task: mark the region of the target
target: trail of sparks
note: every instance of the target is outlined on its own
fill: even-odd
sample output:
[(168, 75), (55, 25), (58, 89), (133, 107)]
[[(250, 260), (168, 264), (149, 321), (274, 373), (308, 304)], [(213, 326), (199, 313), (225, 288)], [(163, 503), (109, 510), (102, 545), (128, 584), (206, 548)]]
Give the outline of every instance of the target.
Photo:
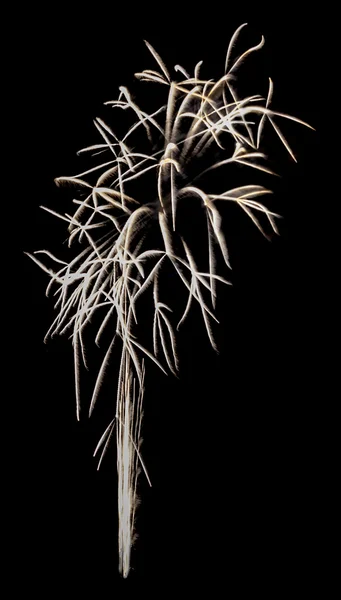
[(142, 417), (142, 400), (144, 390), (141, 386), (136, 397), (136, 381), (133, 377), (129, 354), (124, 352), (122, 362), (121, 385), (118, 391), (117, 411), (116, 415), (117, 423), (117, 450), (118, 493), (119, 535), (119, 570), (125, 579), (128, 575), (130, 567), (130, 552), (134, 537), (134, 529), (135, 513), (137, 502), (137, 479), (139, 471), (138, 463), (140, 447), (140, 437)]

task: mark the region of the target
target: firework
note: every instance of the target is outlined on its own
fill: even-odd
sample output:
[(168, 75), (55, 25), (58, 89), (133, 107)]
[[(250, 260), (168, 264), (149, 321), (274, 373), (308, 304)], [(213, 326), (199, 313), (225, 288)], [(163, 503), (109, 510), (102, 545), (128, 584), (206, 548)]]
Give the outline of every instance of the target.
[[(247, 184), (211, 194), (208, 183), (218, 171), (228, 177), (228, 170), (237, 164), (273, 175), (261, 149), (264, 127), (271, 125), (293, 160), (295, 156), (277, 122), (286, 119), (310, 127), (300, 119), (271, 110), (273, 84), (270, 79), (267, 98), (254, 95), (239, 99), (236, 73), (242, 62), (252, 53), (262, 48), (264, 40), (234, 59), (234, 47), (243, 25), (233, 34), (227, 51), (224, 74), (217, 80), (201, 77), (202, 61), (197, 63), (192, 75), (179, 65), (175, 66), (173, 79), (159, 55), (149, 43), (145, 42), (154, 62), (154, 68), (134, 74), (139, 81), (162, 87), (166, 103), (150, 113), (138, 106), (127, 87), (120, 87), (118, 99), (105, 103), (130, 115), (131, 121), (124, 136), (116, 134), (113, 128), (98, 117), (94, 122), (99, 135), (99, 142), (80, 151), (103, 157), (99, 164), (72, 177), (59, 177), (55, 183), (74, 186), (79, 192), (74, 213), (59, 214), (48, 208), (42, 207), (68, 224), (69, 247), (79, 240), (83, 249), (68, 262), (62, 261), (45, 249), (28, 255), (51, 276), (46, 294), (53, 289), (58, 313), (45, 338), (70, 332), (74, 354), (77, 420), (81, 413), (80, 390), (80, 369), (87, 366), (84, 332), (95, 313), (101, 315), (100, 325), (94, 336), (96, 345), (100, 345), (104, 331), (109, 331), (111, 338), (98, 374), (89, 409), (90, 416), (94, 409), (114, 345), (119, 345), (121, 354), (118, 376), (116, 410), (95, 451), (100, 454), (99, 467), (115, 429), (117, 448), (119, 538), (119, 571), (127, 578), (130, 566), (130, 552), (134, 537), (134, 522), (137, 503), (137, 477), (142, 469), (150, 482), (141, 454), (141, 429), (145, 363), (152, 360), (163, 372), (178, 373), (179, 364), (176, 347), (176, 333), (195, 302), (199, 305), (210, 344), (216, 349), (211, 320), (217, 321), (215, 310), (218, 283), (229, 284), (228, 280), (217, 272), (218, 256), (230, 268), (228, 249), (219, 208), (222, 202), (238, 205), (263, 234), (267, 235), (262, 219), (277, 233), (276, 219), (279, 215), (259, 201), (272, 191), (260, 185)], [(193, 249), (178, 218), (182, 205), (200, 204), (206, 229), (207, 270), (199, 268)], [(162, 296), (162, 277), (166, 267), (174, 272), (185, 294), (183, 312), (176, 324), (172, 316), (172, 298)], [(135, 334), (139, 316), (139, 298), (150, 288), (154, 315), (150, 325), (150, 347), (143, 345)], [(57, 266), (53, 270), (39, 260), (43, 254)]]

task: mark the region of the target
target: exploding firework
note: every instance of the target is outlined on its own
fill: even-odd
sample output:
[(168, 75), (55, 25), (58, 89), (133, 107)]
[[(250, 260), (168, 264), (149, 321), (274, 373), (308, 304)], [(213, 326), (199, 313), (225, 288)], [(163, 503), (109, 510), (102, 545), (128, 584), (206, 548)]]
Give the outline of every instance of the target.
[[(59, 214), (48, 208), (42, 207), (68, 224), (69, 248), (78, 239), (83, 249), (67, 263), (45, 250), (28, 255), (52, 277), (46, 290), (48, 295), (54, 288), (58, 313), (45, 338), (71, 331), (75, 371), (76, 413), (80, 420), (80, 369), (87, 366), (84, 332), (95, 313), (100, 315), (100, 326), (94, 334), (98, 347), (106, 330), (111, 338), (98, 374), (89, 409), (90, 415), (95, 406), (107, 366), (115, 344), (119, 345), (121, 353), (117, 387), (116, 411), (98, 444), (94, 454), (100, 453), (99, 467), (115, 430), (117, 449), (119, 539), (119, 569), (124, 578), (128, 576), (137, 502), (137, 477), (142, 470), (150, 482), (141, 454), (141, 425), (146, 361), (153, 361), (162, 371), (177, 374), (179, 366), (176, 345), (176, 334), (195, 302), (199, 305), (210, 344), (216, 349), (212, 328), (215, 312), (218, 283), (229, 284), (226, 278), (217, 273), (218, 257), (230, 268), (229, 256), (219, 206), (222, 202), (237, 205), (265, 236), (264, 220), (274, 233), (278, 233), (276, 223), (277, 214), (259, 201), (272, 191), (260, 185), (247, 184), (214, 193), (207, 189), (215, 174), (239, 165), (272, 174), (260, 146), (265, 126), (271, 125), (293, 160), (294, 155), (277, 122), (286, 119), (311, 127), (299, 119), (272, 110), (273, 83), (270, 79), (267, 98), (256, 95), (239, 98), (236, 74), (239, 66), (250, 54), (262, 48), (264, 39), (234, 59), (234, 46), (243, 25), (232, 36), (226, 55), (224, 75), (218, 80), (201, 77), (202, 61), (196, 63), (193, 75), (177, 64), (174, 69), (176, 75), (174, 80), (161, 58), (149, 43), (145, 42), (157, 66), (135, 74), (137, 80), (161, 87), (165, 94), (165, 104), (150, 113), (140, 107), (126, 87), (120, 87), (118, 99), (105, 103), (130, 115), (131, 121), (125, 134), (118, 136), (112, 127), (98, 117), (94, 123), (100, 137), (99, 142), (80, 151), (105, 156), (101, 163), (73, 177), (59, 177), (55, 183), (74, 186), (79, 192), (74, 214)], [(199, 204), (206, 230), (207, 270), (199, 267), (193, 248), (179, 217), (181, 206)], [(177, 323), (172, 320), (172, 298), (163, 296), (162, 276), (172, 270), (184, 292), (184, 310)], [(153, 318), (150, 324), (150, 346), (141, 343), (136, 333), (139, 316), (139, 298), (151, 287)], [(39, 260), (41, 253), (57, 265), (53, 270)]]

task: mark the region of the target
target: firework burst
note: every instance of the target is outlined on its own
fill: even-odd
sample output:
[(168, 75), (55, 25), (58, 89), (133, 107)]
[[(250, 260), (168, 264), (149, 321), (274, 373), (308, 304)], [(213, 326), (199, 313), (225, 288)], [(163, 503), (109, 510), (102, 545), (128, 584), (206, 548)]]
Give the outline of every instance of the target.
[[(199, 306), (210, 344), (216, 349), (212, 328), (215, 312), (218, 283), (229, 284), (226, 278), (217, 273), (217, 255), (230, 268), (228, 249), (224, 234), (219, 206), (223, 203), (235, 204), (248, 216), (263, 234), (267, 235), (262, 219), (266, 221), (274, 233), (278, 233), (276, 222), (278, 215), (259, 201), (272, 191), (260, 185), (248, 184), (225, 189), (219, 193), (210, 193), (207, 183), (215, 174), (239, 165), (273, 174), (261, 149), (262, 137), (266, 124), (272, 127), (294, 161), (294, 154), (277, 123), (286, 119), (311, 127), (299, 119), (272, 110), (273, 83), (270, 79), (267, 98), (256, 95), (239, 98), (236, 74), (239, 66), (250, 54), (262, 48), (264, 39), (234, 59), (234, 46), (243, 25), (232, 36), (226, 55), (224, 74), (217, 80), (201, 77), (202, 60), (197, 63), (192, 75), (179, 65), (174, 66), (174, 80), (161, 58), (149, 43), (145, 42), (156, 66), (134, 74), (139, 81), (160, 86), (165, 93), (165, 104), (150, 113), (138, 106), (127, 87), (120, 87), (118, 99), (105, 103), (130, 115), (131, 123), (123, 136), (118, 136), (111, 126), (98, 117), (94, 122), (100, 142), (80, 151), (103, 156), (103, 161), (89, 169), (72, 177), (59, 177), (55, 183), (74, 186), (79, 192), (74, 213), (59, 214), (48, 208), (42, 207), (68, 224), (69, 247), (79, 240), (83, 250), (66, 263), (45, 250), (28, 255), (51, 276), (46, 294), (53, 289), (58, 313), (45, 338), (70, 332), (74, 352), (76, 407), (77, 420), (81, 415), (80, 386), (81, 365), (87, 367), (84, 332), (95, 313), (101, 315), (100, 325), (94, 336), (96, 345), (100, 345), (104, 330), (110, 331), (111, 339), (98, 374), (89, 409), (90, 416), (95, 407), (105, 372), (115, 344), (120, 344), (121, 357), (118, 376), (116, 410), (95, 451), (99, 456), (99, 467), (115, 430), (117, 447), (119, 537), (119, 569), (124, 577), (128, 576), (137, 500), (137, 477), (142, 469), (150, 482), (141, 454), (141, 428), (144, 387), (145, 361), (153, 361), (162, 371), (177, 374), (179, 366), (176, 345), (176, 332), (185, 320), (194, 302)], [(207, 271), (199, 267), (192, 246), (179, 222), (181, 205), (200, 203), (207, 233)], [(162, 277), (166, 266), (173, 271), (185, 293), (183, 313), (175, 324), (172, 318), (171, 298), (162, 296)], [(153, 318), (150, 324), (151, 337), (149, 350), (135, 334), (139, 316), (139, 299), (149, 287), (152, 291)], [(41, 262), (37, 255), (44, 255), (56, 265), (53, 270)]]

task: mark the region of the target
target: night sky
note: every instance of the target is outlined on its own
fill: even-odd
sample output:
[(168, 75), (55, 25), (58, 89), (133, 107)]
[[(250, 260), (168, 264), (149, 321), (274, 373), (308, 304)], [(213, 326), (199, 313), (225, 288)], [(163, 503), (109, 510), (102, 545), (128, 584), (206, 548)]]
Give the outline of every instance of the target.
[[(313, 11), (298, 19), (279, 9), (256, 14), (224, 8), (181, 4), (166, 13), (160, 4), (153, 22), (153, 10), (145, 5), (117, 9), (94, 3), (77, 15), (59, 6), (42, 16), (37, 9), (27, 13), (28, 26), (20, 40), (22, 70), (18, 108), (25, 131), (24, 194), (20, 200), (22, 285), (24, 302), (20, 309), (20, 347), (13, 387), (18, 386), (16, 409), (20, 415), (19, 458), (15, 470), (17, 530), (13, 552), (27, 589), (47, 599), (55, 595), (80, 597), (84, 592), (112, 594), (144, 585), (163, 599), (171, 583), (191, 597), (203, 588), (211, 589), (212, 597), (246, 598), (250, 592), (260, 592), (276, 599), (279, 591), (300, 595), (319, 578), (317, 500), (318, 474), (321, 470), (319, 405), (321, 400), (312, 360), (318, 344), (312, 323), (317, 305), (313, 268), (319, 179), (318, 155), (319, 137), (316, 86), (318, 16)], [(117, 570), (116, 448), (114, 438), (99, 473), (92, 452), (115, 410), (116, 364), (114, 360), (91, 420), (86, 415), (96, 372), (85, 374), (81, 384), (84, 409), (80, 423), (76, 422), (71, 341), (64, 337), (42, 343), (54, 316), (53, 301), (44, 297), (49, 278), (22, 253), (46, 248), (65, 257), (65, 224), (38, 208), (41, 204), (64, 213), (70, 211), (70, 194), (55, 186), (53, 178), (82, 171), (82, 159), (75, 152), (100, 140), (92, 122), (97, 115), (114, 124), (119, 115), (103, 107), (103, 102), (117, 98), (119, 85), (131, 86), (146, 109), (155, 89), (152, 84), (134, 84), (133, 72), (156, 66), (142, 40), (146, 39), (154, 46), (170, 69), (178, 63), (191, 71), (200, 59), (204, 76), (217, 78), (222, 74), (227, 46), (235, 29), (245, 21), (251, 26), (236, 48), (236, 55), (265, 36), (265, 47), (250, 59), (250, 66), (241, 71), (256, 94), (270, 75), (274, 82), (273, 109), (292, 114), (311, 124), (317, 131), (283, 121), (279, 123), (299, 161), (296, 165), (268, 125), (265, 141), (272, 164), (281, 177), (262, 176), (262, 183), (275, 191), (270, 205), (284, 217), (278, 223), (281, 235), (268, 242), (244, 215), (231, 212), (224, 225), (233, 269), (222, 273), (234, 286), (220, 286), (217, 313), (221, 325), (214, 329), (220, 353), (211, 350), (200, 313), (196, 308), (179, 333), (180, 376), (178, 380), (147, 364), (142, 453), (154, 486), (150, 489), (143, 475), (139, 479), (140, 506), (137, 518), (137, 541), (132, 553), (132, 571), (127, 581), (122, 581)], [(254, 170), (240, 170), (241, 183), (255, 183)], [(95, 366), (101, 354), (90, 345), (89, 355)], [(174, 305), (183, 310), (184, 302), (174, 298)], [(144, 323), (144, 336), (150, 331)]]

